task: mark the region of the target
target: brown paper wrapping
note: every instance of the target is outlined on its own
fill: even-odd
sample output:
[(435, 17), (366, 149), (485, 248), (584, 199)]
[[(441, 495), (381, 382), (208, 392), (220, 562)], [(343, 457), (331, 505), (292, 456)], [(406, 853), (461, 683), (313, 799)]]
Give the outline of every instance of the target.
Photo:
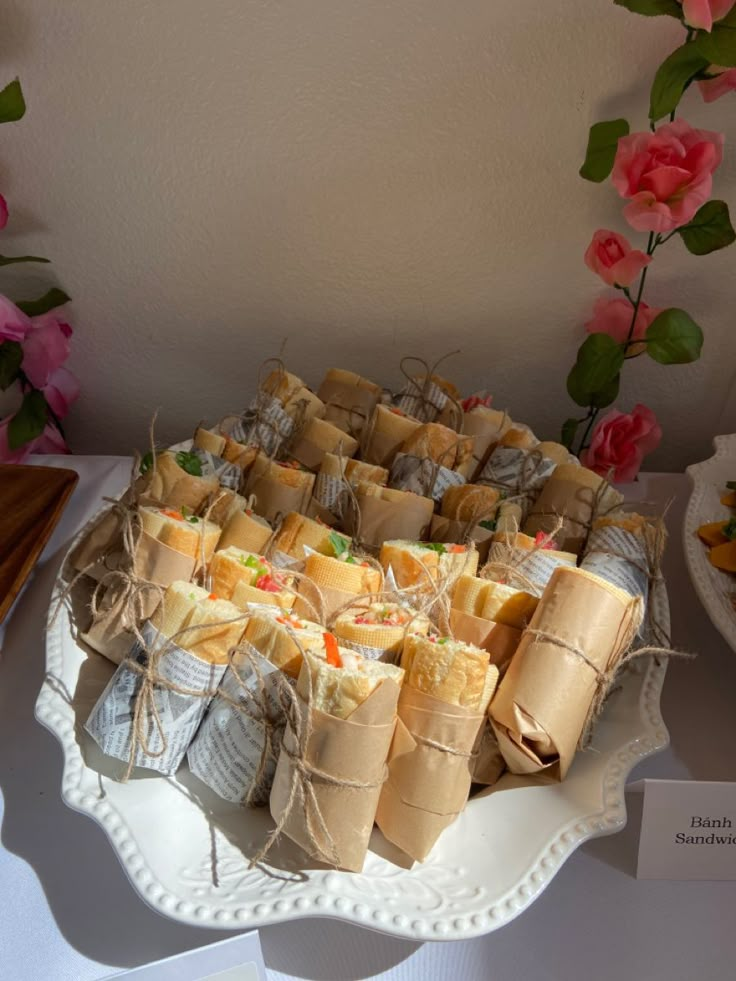
[[(377, 548), (386, 540), (403, 540), (416, 541), (422, 539), (429, 527), (434, 510), (432, 500), (415, 495), (409, 495), (400, 502), (384, 500), (374, 496), (368, 496), (357, 490), (356, 495), (360, 511), (360, 539), (362, 544), (368, 547)], [(355, 529), (352, 533), (355, 538)]]
[(489, 409), (483, 412), (472, 410), (464, 415), (462, 427), (462, 433), (475, 437), (473, 452), (473, 457), (475, 464), (473, 475), (481, 471), (486, 460), (503, 434), (513, 425), (507, 413), (497, 410)]
[[(311, 785), (334, 850), (328, 839), (320, 840), (320, 823), (313, 814), (314, 841), (307, 830), (306, 809), (312, 806), (299, 792), (283, 826), (284, 833), (315, 858), (332, 864), (336, 858), (338, 867), (358, 872), (362, 869), (373, 825), (387, 758), (394, 730), (399, 687), (388, 678), (344, 721), (311, 709), (311, 732), (302, 758), (304, 763), (335, 778), (375, 785), (365, 788), (344, 787), (329, 783), (312, 772)], [(270, 809), (274, 820), (279, 821), (285, 810), (292, 782), (300, 778), (289, 755), (283, 749), (279, 757), (270, 798)], [(287, 725), (283, 743), (291, 753), (297, 753), (297, 738), (291, 726)], [(303, 718), (310, 709), (298, 695), (297, 699)]]
[(325, 403), (325, 413), (324, 418), (345, 432), (358, 436), (373, 412), (380, 398), (380, 389), (369, 382), (371, 389), (336, 379), (325, 378), (318, 391), (319, 398)]
[(177, 551), (154, 538), (145, 531), (141, 531), (133, 559), (133, 573), (139, 578), (165, 587), (176, 581), (190, 581), (198, 563), (197, 559)]
[(597, 474), (585, 468), (571, 464), (562, 464), (556, 468), (545, 484), (522, 528), (524, 533), (533, 537), (540, 531), (547, 533), (554, 530), (559, 517), (564, 518), (562, 527), (555, 537), (557, 547), (562, 551), (568, 551), (580, 554), (594, 518), (603, 515), (623, 502), (623, 496)]
[[(97, 651), (114, 663), (119, 664), (126, 658), (136, 639), (133, 633), (123, 628), (124, 611), (130, 600), (130, 596), (123, 581), (113, 577), (97, 604), (97, 617), (81, 635), (83, 640)], [(138, 590), (136, 594), (137, 598), (139, 618), (139, 626), (152, 616), (160, 604), (162, 593), (155, 589), (148, 590)]]
[[(465, 805), (470, 787), (474, 763), (472, 754), (484, 721), (484, 715), (444, 702), (404, 685), (399, 700), (397, 725), (389, 756), (389, 774), (381, 794), (376, 815), (376, 822), (386, 838), (415, 860), (422, 861), (429, 853), (442, 831), (454, 821)], [(456, 750), (463, 755), (455, 755), (418, 741), (414, 736), (433, 741)]]
[(366, 462), (379, 465), (385, 468), (390, 468), (392, 461), (403, 443), (421, 424), (418, 420), (392, 411), (387, 405), (377, 405), (364, 434), (363, 446), (359, 457)]
[(458, 521), (439, 515), (433, 515), (430, 528), (430, 540), (434, 542), (455, 543), (464, 544), (466, 539), (475, 543), (479, 554), (479, 563), (484, 563), (487, 558), (494, 532), (477, 524), (468, 530), (468, 521)]
[(348, 591), (322, 585), (316, 586), (308, 581), (302, 580), (293, 610), (295, 614), (307, 619), (314, 620), (320, 611), (320, 603), (317, 588), (322, 598), (325, 625), (337, 610), (345, 610), (348, 604), (357, 599), (357, 594)]
[(352, 457), (358, 449), (358, 441), (349, 435), (327, 419), (320, 419), (314, 418), (307, 421), (289, 451), (289, 455), (311, 470), (318, 471), (327, 453), (335, 454), (339, 451), (343, 457)]
[(450, 609), (450, 625), (453, 636), (457, 639), (474, 645), (489, 652), (491, 663), (498, 667), (500, 675), (505, 672), (521, 640), (522, 633), (520, 629), (491, 621), (456, 609)]
[(258, 474), (252, 469), (247, 484), (246, 492), (254, 496), (254, 511), (274, 524), (279, 517), (291, 511), (305, 513), (309, 504), (315, 475), (310, 474), (311, 482), (306, 482), (300, 486), (290, 486), (267, 474)]
[[(641, 599), (632, 597), (601, 579), (577, 568), (559, 567), (553, 574), (490, 707), (490, 717), (506, 762), (511, 772), (527, 774), (550, 768), (560, 780), (566, 775), (585, 727), (600, 680), (597, 672), (609, 673), (631, 643), (641, 621), (642, 611)], [(583, 652), (595, 670), (577, 654), (533, 632), (549, 635)]]
[(306, 511), (306, 515), (311, 518), (318, 520), (331, 527), (336, 527), (340, 520), (339, 518), (317, 501), (315, 497), (311, 497)]
[(118, 511), (111, 509), (103, 514), (73, 551), (70, 560), (75, 571), (82, 572), (94, 579), (99, 580), (107, 573), (117, 568), (122, 554), (122, 519)]
[(495, 784), (506, 769), (506, 764), (499, 747), (497, 738), (487, 717), (483, 725), (477, 751), (477, 755), (473, 769), (472, 783), (488, 786)]

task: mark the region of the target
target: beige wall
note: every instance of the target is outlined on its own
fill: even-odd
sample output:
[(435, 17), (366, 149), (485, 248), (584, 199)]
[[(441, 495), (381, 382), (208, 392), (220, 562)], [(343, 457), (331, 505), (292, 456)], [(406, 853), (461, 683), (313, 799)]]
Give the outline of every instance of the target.
[[(463, 351), (446, 370), (468, 391), (486, 385), (515, 416), (552, 438), (572, 408), (563, 385), (598, 285), (581, 256), (596, 226), (625, 229), (614, 189), (586, 184), (577, 175), (590, 122), (622, 113), (643, 129), (650, 76), (679, 36), (673, 20), (636, 18), (604, 0), (32, 0), (5, 4), (0, 41), (3, 78), (20, 74), (30, 109), (22, 123), (2, 130), (0, 185), (13, 211), (2, 251), (28, 250), (51, 256), (58, 279), (73, 297), (74, 367), (84, 389), (67, 427), (76, 450), (122, 452), (143, 441), (150, 411), (160, 404), (162, 439), (185, 434), (197, 420), (241, 407), (252, 392), (258, 364), (287, 341), (288, 365), (316, 385), (325, 365), (349, 366), (396, 386), (400, 355), (418, 352), (431, 359), (457, 347)], [(708, 454), (711, 434), (736, 427), (736, 399), (729, 397), (735, 350), (736, 247), (710, 258), (689, 257), (677, 240), (653, 269), (650, 303), (685, 306), (706, 330), (706, 352), (699, 365), (667, 369), (642, 359), (631, 366), (618, 405), (647, 401), (663, 421), (666, 441), (649, 465), (674, 469)], [(715, 190), (736, 205), (736, 94), (709, 107), (692, 91), (682, 113), (694, 124), (727, 131), (727, 154)], [(10, 296), (29, 295), (40, 281), (23, 269), (1, 274)]]

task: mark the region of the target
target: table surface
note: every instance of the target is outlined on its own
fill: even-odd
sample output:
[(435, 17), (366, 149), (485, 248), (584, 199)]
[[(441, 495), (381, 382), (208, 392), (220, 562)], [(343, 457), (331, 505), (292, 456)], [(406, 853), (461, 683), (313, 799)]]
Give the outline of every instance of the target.
[[(0, 981), (88, 981), (228, 937), (233, 933), (183, 926), (153, 913), (134, 892), (101, 829), (89, 819), (66, 808), (60, 797), (62, 758), (57, 740), (34, 720), (34, 703), (44, 675), (44, 624), (52, 584), (70, 538), (98, 507), (102, 495), (117, 494), (129, 479), (130, 460), (118, 457), (39, 457), (38, 462), (75, 468), (82, 478), (62, 520), (0, 635)], [(618, 981), (625, 977), (645, 981), (720, 981), (734, 976), (736, 882), (636, 881), (635, 874), (641, 795), (628, 794), (629, 824), (620, 834), (587, 842), (571, 857), (538, 900), (515, 921), (486, 937), (454, 943), (411, 943), (326, 919), (312, 919), (261, 929), (260, 935), (270, 979), (281, 981), (296, 978), (319, 981), (452, 979), (458, 981)], [(680, 529), (690, 487), (684, 475), (644, 475), (632, 497), (672, 503), (666, 517), (671, 536), (664, 566), (671, 598), (674, 645), (700, 654), (694, 661), (675, 661), (669, 667), (662, 700), (663, 715), (671, 734), (671, 746), (637, 766), (629, 781), (647, 777), (734, 781), (733, 746), (736, 742), (736, 657), (712, 626), (690, 584), (683, 558)]]

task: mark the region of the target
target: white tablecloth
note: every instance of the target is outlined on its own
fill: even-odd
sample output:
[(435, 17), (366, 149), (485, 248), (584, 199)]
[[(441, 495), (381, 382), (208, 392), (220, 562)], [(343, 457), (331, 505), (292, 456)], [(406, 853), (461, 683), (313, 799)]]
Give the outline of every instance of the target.
[[(130, 461), (117, 457), (40, 458), (39, 461), (78, 469), (79, 485), (26, 590), (20, 596), (0, 638), (0, 981), (87, 981), (211, 942), (232, 934), (178, 925), (149, 910), (130, 886), (102, 831), (90, 819), (68, 810), (60, 800), (61, 752), (55, 738), (34, 720), (33, 707), (44, 674), (44, 621), (53, 580), (69, 539), (98, 506), (101, 495), (117, 493), (128, 480)], [(511, 924), (488, 936), (467, 942), (414, 944), (328, 920), (306, 920), (260, 930), (269, 977), (277, 981), (295, 978), (335, 981), (370, 978), (385, 981), (617, 981), (721, 981), (736, 976), (736, 883), (639, 882), (634, 878), (641, 798), (630, 794), (628, 828), (618, 835), (591, 841), (575, 853), (532, 907)], [(701, 653), (696, 661), (671, 663), (665, 685), (662, 711), (673, 741), (666, 751), (641, 763), (630, 778), (653, 777), (734, 780), (736, 731), (736, 657), (710, 624), (689, 583), (680, 541), (680, 524), (689, 489), (684, 475), (647, 475), (634, 492), (634, 497), (674, 502), (668, 515), (671, 538), (665, 564), (670, 592), (675, 645)]]

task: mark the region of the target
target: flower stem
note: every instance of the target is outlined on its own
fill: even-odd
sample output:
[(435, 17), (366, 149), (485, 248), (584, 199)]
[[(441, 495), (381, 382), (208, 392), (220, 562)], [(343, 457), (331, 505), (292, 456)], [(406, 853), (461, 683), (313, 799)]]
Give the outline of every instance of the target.
[(589, 407), (588, 420), (588, 424), (583, 434), (577, 454), (579, 457), (586, 447), (588, 438), (600, 409), (592, 406)]

